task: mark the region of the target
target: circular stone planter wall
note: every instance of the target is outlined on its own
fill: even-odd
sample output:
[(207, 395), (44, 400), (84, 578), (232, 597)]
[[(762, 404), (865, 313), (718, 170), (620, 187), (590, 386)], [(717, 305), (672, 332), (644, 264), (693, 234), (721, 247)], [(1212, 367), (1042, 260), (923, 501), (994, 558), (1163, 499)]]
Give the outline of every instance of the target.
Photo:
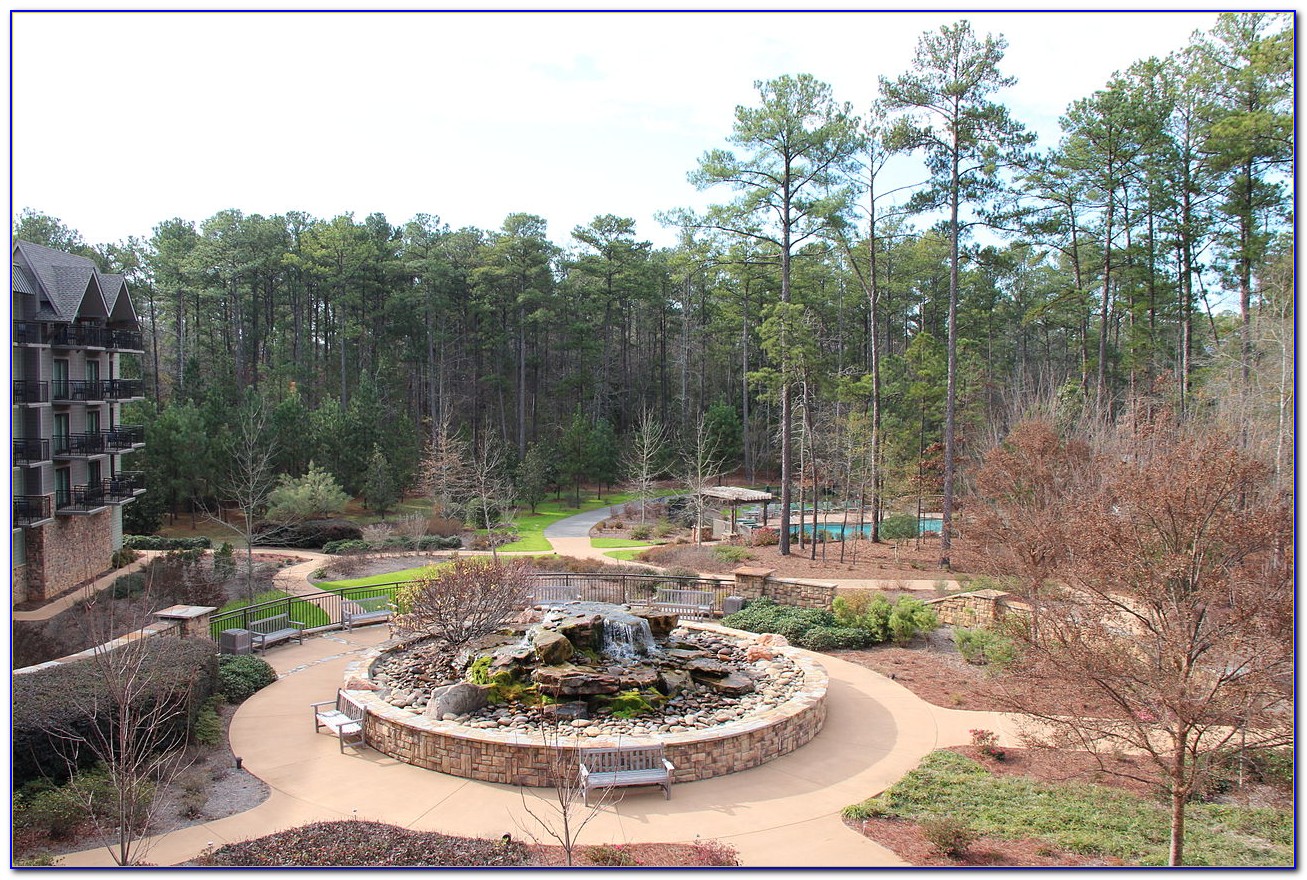
[[(542, 787), (552, 786), (551, 771), (557, 748), (574, 749), (661, 742), (674, 768), (673, 778), (677, 783), (701, 780), (753, 768), (802, 747), (817, 735), (825, 721), (828, 675), (819, 663), (794, 648), (770, 646), (776, 653), (790, 658), (803, 678), (796, 692), (786, 703), (744, 719), (690, 732), (665, 734), (647, 738), (570, 735), (561, 727), (562, 736), (547, 743), (543, 735), (470, 728), (457, 722), (437, 720), (389, 705), (366, 687), (370, 666), (383, 652), (384, 646), (371, 651), (347, 669), (345, 688), (366, 710), (364, 732), (367, 745), (402, 762), (464, 778), (496, 783)], [(682, 622), (685, 628), (721, 632), (747, 643), (758, 643), (758, 635), (704, 623)]]

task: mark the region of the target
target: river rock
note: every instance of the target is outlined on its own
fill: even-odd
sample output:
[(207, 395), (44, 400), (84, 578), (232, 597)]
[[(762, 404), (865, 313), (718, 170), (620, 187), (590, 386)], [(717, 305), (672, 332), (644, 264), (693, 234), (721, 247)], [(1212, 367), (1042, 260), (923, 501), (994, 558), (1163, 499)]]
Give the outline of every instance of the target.
[(688, 672), (678, 670), (664, 670), (658, 676), (658, 689), (663, 693), (669, 696), (675, 696), (680, 694), (692, 687), (692, 679)]
[(621, 689), (616, 677), (571, 664), (538, 667), (532, 674), (532, 678), (544, 693), (557, 696), (584, 696), (614, 693)]
[(745, 652), (747, 662), (768, 661), (773, 660), (776, 655), (774, 650), (768, 646), (760, 645), (750, 645)]
[(609, 673), (615, 675), (622, 689), (644, 689), (656, 687), (660, 679), (660, 673), (654, 668), (642, 665), (625, 668), (609, 668)]
[(556, 719), (560, 721), (589, 719), (588, 704), (584, 701), (572, 701), (570, 702), (547, 705), (543, 707), (543, 717), (551, 719)]
[(644, 619), (649, 623), (650, 631), (655, 638), (666, 638), (679, 623), (679, 617), (678, 613), (658, 611), (650, 609), (633, 609), (631, 613), (636, 616)]
[(722, 661), (706, 657), (691, 659), (685, 663), (684, 667), (695, 679), (712, 678), (721, 678), (731, 673), (730, 668)]

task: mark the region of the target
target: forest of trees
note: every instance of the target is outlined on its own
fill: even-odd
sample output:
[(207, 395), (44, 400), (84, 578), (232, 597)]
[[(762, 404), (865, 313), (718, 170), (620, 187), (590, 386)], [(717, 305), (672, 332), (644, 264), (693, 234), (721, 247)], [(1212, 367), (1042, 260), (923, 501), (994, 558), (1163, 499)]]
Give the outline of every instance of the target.
[[(413, 486), (424, 447), (448, 428), (477, 450), (496, 446), (506, 466), (561, 445), (578, 428), (625, 446), (648, 413), (676, 444), (692, 442), (706, 413), (722, 454), (721, 470), (780, 487), (786, 499), (821, 485), (888, 509), (921, 497), (950, 519), (956, 478), (1037, 401), (1106, 421), (1144, 405), (1222, 426), (1267, 464), (1278, 487), (1291, 486), (1293, 437), (1293, 28), (1289, 14), (1229, 13), (1171, 57), (1142, 59), (1066, 109), (1059, 143), (1043, 150), (1000, 102), (1005, 42), (960, 22), (923, 35), (910, 70), (880, 78), (880, 101), (859, 110), (837, 101), (830, 86), (803, 73), (758, 83), (758, 101), (722, 123), (726, 146), (685, 160), (692, 181), (717, 201), (707, 212), (668, 209), (663, 220), (680, 231), (677, 246), (660, 250), (641, 240), (633, 220), (609, 213), (573, 230), (567, 249), (550, 242), (545, 217), (511, 213), (499, 229), (452, 228), (433, 213), (395, 224), (384, 216), (256, 215), (231, 209), (202, 220), (164, 219), (146, 236), (93, 247), (60, 221), (29, 208), (14, 219), (15, 237), (91, 256), (107, 271), (126, 273), (148, 339), (140, 367), (152, 400), (131, 417), (147, 424), (147, 449), (140, 454), (154, 504), (174, 509), (221, 500), (224, 438), (249, 393), (266, 400), (278, 472), (300, 476), (314, 460), (353, 494), (363, 493), (374, 448), (384, 450), (398, 484)], [(922, 160), (923, 181), (890, 190), (885, 164), (905, 154)], [(595, 482), (620, 480), (609, 455)]]

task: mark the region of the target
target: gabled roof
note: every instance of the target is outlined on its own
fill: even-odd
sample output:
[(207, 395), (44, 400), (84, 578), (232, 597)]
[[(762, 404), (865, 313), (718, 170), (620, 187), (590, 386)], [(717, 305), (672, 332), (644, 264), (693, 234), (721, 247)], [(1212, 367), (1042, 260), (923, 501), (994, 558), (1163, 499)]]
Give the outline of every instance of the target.
[(98, 318), (137, 323), (124, 276), (99, 272), (92, 260), (25, 241), (15, 241), (13, 263), (29, 281), (35, 281), (43, 301), (56, 316), (54, 320), (71, 321), (77, 318)]

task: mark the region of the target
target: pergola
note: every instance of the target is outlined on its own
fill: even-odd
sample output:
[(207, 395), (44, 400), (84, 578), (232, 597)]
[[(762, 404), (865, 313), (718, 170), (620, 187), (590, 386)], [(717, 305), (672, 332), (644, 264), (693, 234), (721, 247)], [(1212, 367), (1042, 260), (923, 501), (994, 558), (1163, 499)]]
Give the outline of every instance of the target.
[(750, 503), (762, 503), (762, 522), (765, 527), (767, 520), (767, 503), (775, 498), (770, 492), (739, 487), (723, 486), (705, 488), (702, 492), (703, 496), (721, 501), (730, 507), (730, 523), (732, 535), (736, 531), (737, 509), (739, 505)]

